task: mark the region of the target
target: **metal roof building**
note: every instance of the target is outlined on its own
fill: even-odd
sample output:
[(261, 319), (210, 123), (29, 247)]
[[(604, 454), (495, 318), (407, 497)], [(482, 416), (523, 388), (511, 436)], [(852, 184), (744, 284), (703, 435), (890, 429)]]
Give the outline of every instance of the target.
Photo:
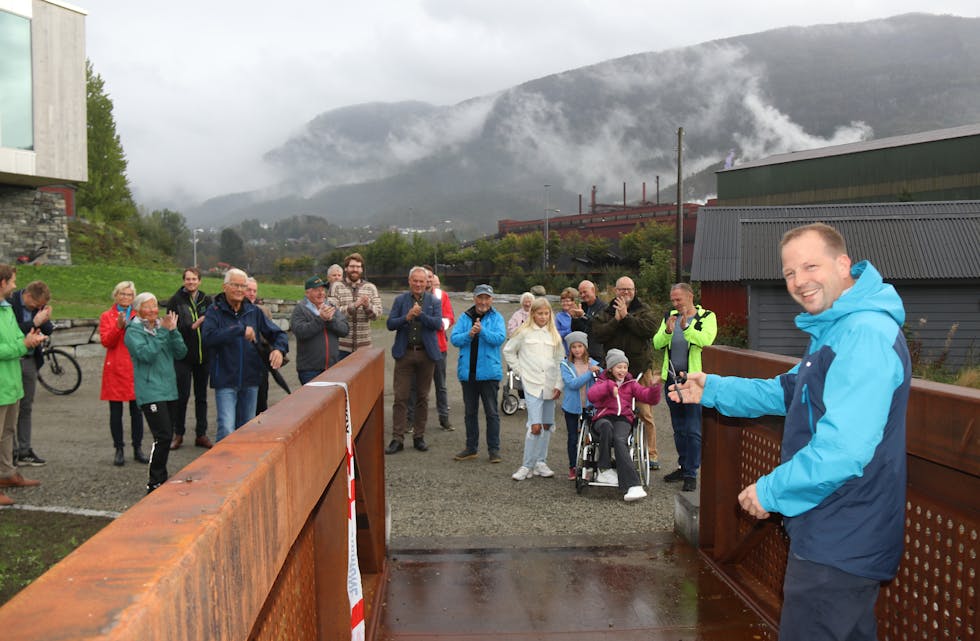
[(775, 155), (717, 172), (718, 205), (723, 206), (812, 204), (819, 203), (960, 200), (980, 198), (980, 123), (957, 127)]
[(907, 334), (913, 343), (918, 343), (924, 360), (940, 360), (954, 368), (980, 362), (980, 200), (918, 203), (888, 203), (758, 207), (703, 207), (699, 213), (692, 268), (692, 280), (702, 282), (702, 302), (710, 309), (716, 298), (720, 303), (732, 286), (744, 287), (747, 293), (748, 338), (750, 348), (788, 355), (801, 355), (807, 341), (792, 322), (800, 310), (784, 289), (778, 246), (783, 233), (796, 226), (822, 221), (837, 228), (845, 237), (853, 261), (870, 260), (888, 282), (894, 284), (905, 301)]

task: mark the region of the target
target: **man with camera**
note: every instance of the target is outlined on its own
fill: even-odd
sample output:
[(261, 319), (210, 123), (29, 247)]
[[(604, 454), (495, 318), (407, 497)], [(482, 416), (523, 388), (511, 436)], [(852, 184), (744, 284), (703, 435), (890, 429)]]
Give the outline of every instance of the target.
[[(687, 372), (701, 372), (701, 349), (713, 343), (717, 334), (717, 318), (711, 311), (694, 304), (694, 291), (688, 283), (677, 283), (671, 287), (670, 294), (671, 303), (674, 309), (666, 314), (653, 341), (653, 348), (665, 351), (661, 376), (667, 386), (682, 382)], [(701, 405), (693, 403), (684, 404), (675, 402), (668, 397), (667, 402), (671, 417), (679, 463), (678, 468), (664, 476), (665, 482), (683, 482), (682, 491), (694, 491), (697, 487), (697, 473), (701, 463), (702, 419)]]
[[(593, 336), (602, 344), (604, 349), (618, 349), (623, 351), (629, 362), (629, 372), (641, 385), (650, 386), (655, 381), (652, 370), (653, 352), (651, 341), (658, 325), (658, 315), (646, 304), (637, 298), (634, 281), (624, 275), (616, 281), (616, 296), (603, 311), (596, 314), (592, 321), (590, 344)], [(645, 431), (651, 469), (659, 469), (659, 456), (656, 443), (656, 430), (651, 406), (637, 401), (636, 412), (647, 427)]]

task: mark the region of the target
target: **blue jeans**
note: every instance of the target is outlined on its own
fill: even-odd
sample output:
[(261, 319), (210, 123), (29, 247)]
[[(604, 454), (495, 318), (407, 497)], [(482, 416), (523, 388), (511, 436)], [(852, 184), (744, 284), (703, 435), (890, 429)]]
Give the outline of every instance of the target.
[(790, 553), (788, 558), (784, 582), (784, 594), (779, 631), (779, 641), (873, 641), (877, 639), (874, 608), (880, 588), (880, 581), (857, 576), (829, 566), (804, 560)]
[(697, 403), (676, 403), (668, 397), (667, 402), (671, 417), (673, 429), (675, 446), (678, 453), (679, 465), (685, 478), (695, 478), (701, 463), (702, 445), (702, 406)]
[(499, 381), (495, 380), (485, 380), (481, 381), (460, 381), (463, 394), (465, 416), (466, 440), (466, 451), (478, 452), (479, 442), (479, 429), (478, 414), (480, 401), (482, 402), (486, 419), (486, 438), (488, 450), (492, 452), (500, 450), (500, 423), (497, 404)]
[(220, 441), (253, 418), (256, 413), (258, 386), (241, 388), (223, 388), (215, 389), (215, 396), (217, 416), (217, 428), (216, 441)]

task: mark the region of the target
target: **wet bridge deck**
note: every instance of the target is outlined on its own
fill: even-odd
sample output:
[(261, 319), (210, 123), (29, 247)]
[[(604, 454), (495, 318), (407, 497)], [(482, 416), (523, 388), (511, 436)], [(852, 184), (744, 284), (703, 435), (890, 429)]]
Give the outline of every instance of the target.
[(679, 640), (732, 641), (774, 638), (772, 630), (701, 559), (694, 548), (671, 533), (658, 533), (648, 536), (612, 541), (598, 539), (530, 538), (395, 540), (391, 542), (389, 572), (377, 639), (399, 641), (430, 639), (476, 640), (489, 639), (529, 639)]

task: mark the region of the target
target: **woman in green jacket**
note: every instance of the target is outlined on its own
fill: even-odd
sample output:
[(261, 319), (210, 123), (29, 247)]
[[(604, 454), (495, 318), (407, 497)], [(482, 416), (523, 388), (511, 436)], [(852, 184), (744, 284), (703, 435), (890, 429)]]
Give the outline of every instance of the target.
[(168, 479), (167, 465), (172, 435), (171, 417), (178, 398), (174, 360), (186, 356), (187, 348), (177, 328), (177, 313), (170, 312), (160, 320), (157, 298), (151, 293), (144, 292), (135, 297), (133, 306), (137, 316), (128, 324), (124, 340), (133, 362), (136, 401), (145, 417), (154, 439), (150, 457), (147, 493), (151, 492)]

